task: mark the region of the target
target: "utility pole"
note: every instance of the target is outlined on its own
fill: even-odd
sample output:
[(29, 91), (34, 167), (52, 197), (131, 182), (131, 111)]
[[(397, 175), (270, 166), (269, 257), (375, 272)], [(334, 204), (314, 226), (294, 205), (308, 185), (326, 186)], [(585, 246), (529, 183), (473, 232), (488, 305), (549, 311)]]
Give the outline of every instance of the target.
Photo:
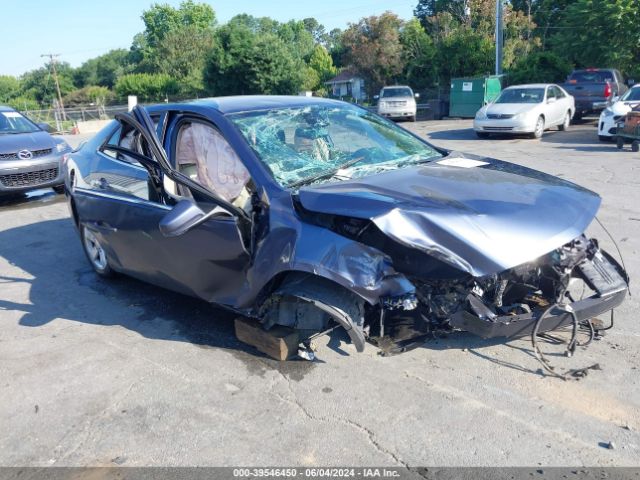
[(498, 75), (502, 74), (503, 46), (503, 5), (502, 0), (496, 0), (496, 29), (495, 27), (496, 44), (495, 74)]
[(62, 115), (62, 119), (66, 121), (66, 117), (64, 109), (64, 105), (62, 99), (56, 67), (56, 63), (57, 59), (61, 54), (46, 53), (48, 54), (42, 54), (41, 57), (49, 57), (50, 60), (50, 64), (52, 71), (57, 92), (58, 102), (58, 107)]

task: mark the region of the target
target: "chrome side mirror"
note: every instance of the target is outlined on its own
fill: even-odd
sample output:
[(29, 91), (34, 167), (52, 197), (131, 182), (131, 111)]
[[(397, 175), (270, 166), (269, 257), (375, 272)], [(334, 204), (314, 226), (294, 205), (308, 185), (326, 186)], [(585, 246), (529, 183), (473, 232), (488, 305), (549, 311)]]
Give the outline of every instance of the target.
[(228, 211), (220, 207), (216, 207), (207, 213), (206, 213), (191, 200), (187, 199), (182, 199), (162, 218), (159, 224), (159, 229), (163, 236), (168, 237), (174, 237), (182, 235), (197, 226), (212, 218), (221, 216), (228, 217), (232, 216)]

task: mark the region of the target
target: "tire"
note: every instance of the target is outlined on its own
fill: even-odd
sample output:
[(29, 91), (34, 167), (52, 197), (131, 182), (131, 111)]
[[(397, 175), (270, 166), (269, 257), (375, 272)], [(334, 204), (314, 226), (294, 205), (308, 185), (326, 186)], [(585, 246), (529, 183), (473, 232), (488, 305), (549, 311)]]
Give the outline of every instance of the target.
[(476, 131), (476, 136), (481, 139), (485, 139), (489, 138), (489, 133), (485, 132), (482, 132)]
[(559, 125), (559, 130), (562, 131), (567, 131), (569, 127), (571, 120), (571, 113), (569, 110), (566, 114), (563, 124)]
[(583, 116), (584, 115), (580, 112), (581, 113), (576, 112), (573, 119), (575, 124), (575, 122), (580, 122), (582, 120)]
[(633, 152), (637, 152), (640, 151), (640, 141), (636, 140), (632, 142), (631, 149)]
[(600, 135), (599, 134), (598, 139), (601, 142), (611, 142), (612, 138), (613, 137), (608, 136)]
[(537, 121), (536, 124), (534, 132), (531, 135), (532, 138), (539, 139), (543, 136), (544, 130), (544, 118), (543, 116), (539, 116)]
[(59, 185), (52, 187), (55, 193), (58, 194), (64, 194), (65, 192), (65, 185), (63, 184), (64, 185)]
[(625, 142), (623, 137), (617, 136), (616, 139), (616, 147), (619, 149), (623, 149)]
[(410, 118), (410, 122), (416, 122), (416, 115), (412, 116)]
[(94, 271), (100, 276), (106, 278), (114, 276), (114, 272), (109, 263), (107, 255), (96, 236), (85, 225), (81, 224), (80, 227), (80, 234), (82, 246), (86, 256)]

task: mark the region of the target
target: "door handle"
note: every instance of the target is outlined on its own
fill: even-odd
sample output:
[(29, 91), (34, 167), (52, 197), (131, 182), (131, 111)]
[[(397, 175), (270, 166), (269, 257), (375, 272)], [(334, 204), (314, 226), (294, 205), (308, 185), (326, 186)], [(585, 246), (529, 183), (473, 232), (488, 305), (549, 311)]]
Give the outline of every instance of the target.
[(113, 227), (109, 224), (108, 223), (101, 220), (93, 222), (91, 222), (96, 229), (108, 232), (117, 232), (117, 228)]
[(107, 180), (103, 177), (99, 179), (95, 180), (95, 179), (91, 181), (91, 186), (95, 188), (103, 189), (107, 189), (109, 188), (109, 184)]

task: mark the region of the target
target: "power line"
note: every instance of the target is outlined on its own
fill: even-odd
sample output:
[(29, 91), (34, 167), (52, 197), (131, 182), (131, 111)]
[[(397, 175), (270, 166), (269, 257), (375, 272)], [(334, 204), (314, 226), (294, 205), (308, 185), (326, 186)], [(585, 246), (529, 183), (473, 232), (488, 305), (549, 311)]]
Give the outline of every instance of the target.
[(66, 120), (66, 116), (64, 111), (64, 107), (57, 73), (56, 66), (57, 59), (61, 54), (45, 53), (47, 54), (41, 54), (41, 57), (48, 57), (50, 60), (50, 67), (52, 71), (57, 92), (59, 109), (62, 114), (63, 120)]

